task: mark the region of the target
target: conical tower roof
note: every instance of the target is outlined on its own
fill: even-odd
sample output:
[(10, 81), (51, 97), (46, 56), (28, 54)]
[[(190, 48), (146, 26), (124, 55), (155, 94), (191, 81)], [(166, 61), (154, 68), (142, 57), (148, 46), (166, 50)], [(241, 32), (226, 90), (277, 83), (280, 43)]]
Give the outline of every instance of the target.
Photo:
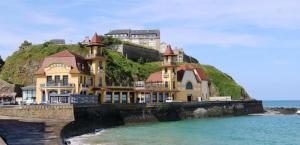
[(96, 32), (95, 32), (91, 40), (89, 45), (100, 45), (98, 46), (103, 45), (101, 39), (97, 34)]

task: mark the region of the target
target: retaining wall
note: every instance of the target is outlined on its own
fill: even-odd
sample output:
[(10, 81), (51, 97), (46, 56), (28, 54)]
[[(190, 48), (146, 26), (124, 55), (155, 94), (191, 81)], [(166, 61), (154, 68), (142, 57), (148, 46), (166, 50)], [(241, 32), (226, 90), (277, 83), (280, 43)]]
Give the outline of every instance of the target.
[(28, 118), (30, 119), (34, 118), (39, 119), (52, 119), (66, 121), (73, 121), (74, 119), (74, 110), (73, 105), (25, 105), (23, 106), (1, 106), (0, 109), (0, 115), (16, 117)]

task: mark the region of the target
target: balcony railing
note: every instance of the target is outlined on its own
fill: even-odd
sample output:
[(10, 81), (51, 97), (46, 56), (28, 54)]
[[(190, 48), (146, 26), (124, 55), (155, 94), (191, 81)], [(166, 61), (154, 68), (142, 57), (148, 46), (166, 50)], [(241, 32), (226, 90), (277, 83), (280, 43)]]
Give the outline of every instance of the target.
[(139, 82), (135, 82), (134, 85), (135, 88), (139, 88), (142, 89), (140, 88), (155, 89), (163, 89), (168, 88), (168, 84), (160, 82), (146, 83), (143, 81), (137, 81)]
[(176, 65), (176, 63), (174, 62), (162, 62), (163, 67), (165, 65)]
[(135, 85), (132, 83), (116, 83), (112, 82), (108, 82), (105, 84), (109, 87), (132, 87)]
[(168, 73), (164, 73), (164, 76), (163, 74), (164, 78), (168, 78), (169, 76), (169, 74)]
[(48, 83), (44, 84), (39, 85), (44, 88), (45, 87), (75, 87), (75, 84), (67, 83)]
[(100, 57), (105, 57), (101, 54), (89, 54), (85, 57), (88, 59), (90, 59)]
[(81, 82), (80, 87), (83, 88), (89, 88), (89, 85), (87, 84), (82, 84)]

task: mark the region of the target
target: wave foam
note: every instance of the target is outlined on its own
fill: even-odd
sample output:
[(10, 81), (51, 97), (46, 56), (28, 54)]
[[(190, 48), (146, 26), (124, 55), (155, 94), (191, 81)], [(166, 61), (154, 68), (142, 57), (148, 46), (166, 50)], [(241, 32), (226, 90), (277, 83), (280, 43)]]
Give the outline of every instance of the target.
[[(70, 142), (70, 145), (89, 145), (91, 144), (84, 143), (83, 140), (85, 140), (87, 138), (95, 136), (98, 136), (104, 133), (106, 131), (103, 129), (100, 131), (98, 131), (94, 133), (90, 133), (78, 136), (72, 137), (65, 140)], [(106, 145), (104, 144), (96, 144), (99, 145)]]

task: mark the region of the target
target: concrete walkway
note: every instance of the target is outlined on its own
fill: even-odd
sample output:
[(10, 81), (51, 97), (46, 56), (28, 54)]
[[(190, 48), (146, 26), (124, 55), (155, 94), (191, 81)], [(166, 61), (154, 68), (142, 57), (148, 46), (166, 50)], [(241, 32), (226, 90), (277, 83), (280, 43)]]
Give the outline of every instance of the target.
[[(7, 142), (7, 144), (12, 145), (52, 145), (61, 144), (60, 137), (60, 132), (62, 128), (66, 123), (64, 122), (59, 122), (51, 120), (43, 120), (33, 119), (35, 120), (16, 118), (14, 117), (0, 116), (0, 136), (4, 137)], [(0, 145), (2, 145), (1, 142)]]

